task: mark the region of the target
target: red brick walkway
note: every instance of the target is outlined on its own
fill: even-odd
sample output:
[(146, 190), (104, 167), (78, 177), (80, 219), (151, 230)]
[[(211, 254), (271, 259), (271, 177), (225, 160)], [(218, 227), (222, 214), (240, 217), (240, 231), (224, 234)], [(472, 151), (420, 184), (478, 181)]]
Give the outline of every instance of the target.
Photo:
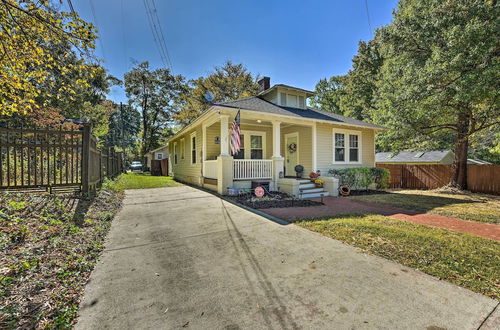
[(500, 241), (500, 225), (461, 220), (456, 218), (417, 212), (385, 205), (339, 197), (326, 197), (324, 200), (325, 205), (321, 206), (311, 207), (276, 208), (264, 209), (259, 210), (270, 215), (287, 220), (291, 220), (305, 218), (327, 216), (350, 213), (360, 213), (377, 214), (421, 224), (473, 234), (495, 240)]

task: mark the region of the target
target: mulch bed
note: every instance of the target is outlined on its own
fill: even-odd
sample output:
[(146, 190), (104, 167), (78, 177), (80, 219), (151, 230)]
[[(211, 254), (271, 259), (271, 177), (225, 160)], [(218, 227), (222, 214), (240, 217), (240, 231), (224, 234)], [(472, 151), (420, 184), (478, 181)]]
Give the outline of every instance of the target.
[(104, 240), (114, 216), (121, 205), (122, 193), (102, 190), (94, 199), (86, 199), (76, 195), (57, 195), (21, 193), (0, 193), (0, 329), (9, 329), (70, 328), (74, 322), (83, 290), (103, 247)]
[(243, 205), (256, 209), (274, 208), (293, 207), (307, 207), (323, 205), (323, 203), (316, 201), (305, 199), (298, 199), (285, 193), (277, 192), (272, 192), (271, 194), (267, 194), (262, 198), (259, 199), (252, 194), (244, 194), (237, 196), (231, 197), (229, 198)]

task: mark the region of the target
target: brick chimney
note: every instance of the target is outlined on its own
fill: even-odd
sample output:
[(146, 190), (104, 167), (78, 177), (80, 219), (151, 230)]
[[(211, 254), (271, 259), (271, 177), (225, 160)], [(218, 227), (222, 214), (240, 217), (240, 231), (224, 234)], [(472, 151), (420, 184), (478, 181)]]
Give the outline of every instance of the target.
[(258, 92), (260, 93), (270, 88), (270, 77), (264, 77), (258, 81)]

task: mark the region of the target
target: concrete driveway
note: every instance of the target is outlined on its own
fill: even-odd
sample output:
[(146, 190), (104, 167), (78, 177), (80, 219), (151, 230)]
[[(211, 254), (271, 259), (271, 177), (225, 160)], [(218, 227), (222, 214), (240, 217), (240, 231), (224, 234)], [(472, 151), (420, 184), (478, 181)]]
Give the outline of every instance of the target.
[(293, 225), (278, 224), (226, 202), (208, 193), (185, 186), (180, 187), (127, 191), (124, 207), (113, 223), (104, 252), (88, 284), (81, 306), (77, 329), (374, 329), (464, 329), (493, 328), (498, 326), (498, 302), (384, 259), (364, 254), (357, 249)]

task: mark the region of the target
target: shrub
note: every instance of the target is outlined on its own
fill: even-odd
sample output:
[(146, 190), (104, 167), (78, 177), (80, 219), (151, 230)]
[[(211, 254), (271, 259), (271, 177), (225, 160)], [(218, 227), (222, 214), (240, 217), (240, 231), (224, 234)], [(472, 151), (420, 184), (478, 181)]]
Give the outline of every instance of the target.
[(371, 184), (376, 184), (376, 188), (378, 189), (387, 187), (389, 182), (389, 171), (383, 168), (367, 167), (357, 167), (355, 168), (335, 169), (331, 169), (327, 172), (331, 175), (339, 179), (340, 186), (346, 185), (354, 189), (358, 189), (362, 188), (367, 190)]

